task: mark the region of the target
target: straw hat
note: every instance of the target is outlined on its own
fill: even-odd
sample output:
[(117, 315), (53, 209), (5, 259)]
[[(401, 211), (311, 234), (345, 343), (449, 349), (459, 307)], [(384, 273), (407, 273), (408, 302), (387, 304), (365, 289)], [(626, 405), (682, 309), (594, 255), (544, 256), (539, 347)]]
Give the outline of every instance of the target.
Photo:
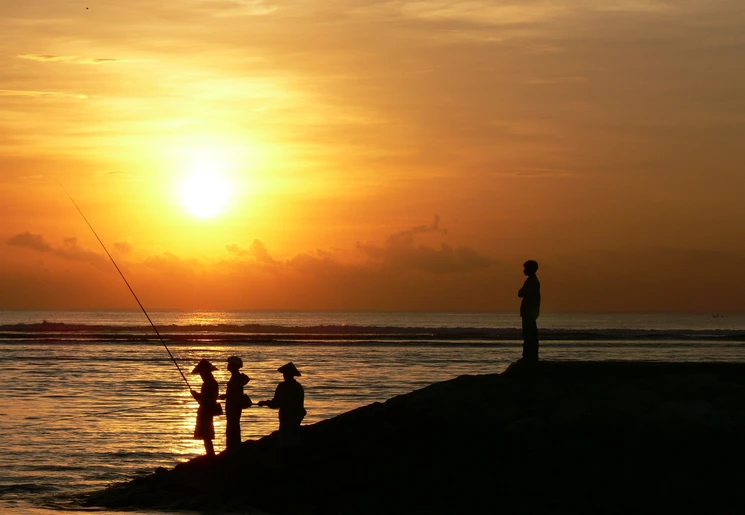
[(229, 366), (234, 366), (239, 369), (243, 367), (243, 362), (241, 358), (237, 356), (231, 356), (227, 358), (227, 362)]
[(294, 364), (290, 362), (278, 368), (278, 372), (282, 373), (283, 374), (287, 374), (293, 376), (301, 376), (301, 374)]
[(193, 374), (197, 374), (204, 371), (215, 371), (219, 369), (210, 363), (207, 359), (201, 359), (191, 372)]

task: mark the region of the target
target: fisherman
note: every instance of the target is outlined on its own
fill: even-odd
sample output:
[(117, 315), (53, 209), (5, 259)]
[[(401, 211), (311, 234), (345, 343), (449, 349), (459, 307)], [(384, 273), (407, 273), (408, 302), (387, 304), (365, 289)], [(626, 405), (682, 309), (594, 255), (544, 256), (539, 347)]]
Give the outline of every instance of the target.
[(273, 409), (279, 409), (279, 428), (280, 446), (285, 447), (299, 444), (299, 433), (300, 425), (307, 412), (304, 407), (304, 391), (302, 385), (294, 378), (302, 375), (293, 363), (289, 362), (278, 369), (283, 375), (284, 381), (278, 384), (273, 399), (258, 402), (258, 406), (267, 406)]
[(199, 374), (203, 381), (200, 393), (192, 389), (191, 393), (195, 400), (199, 403), (194, 434), (194, 439), (200, 439), (204, 441), (205, 448), (207, 456), (215, 456), (215, 453), (212, 441), (215, 437), (213, 417), (222, 414), (222, 408), (217, 402), (219, 391), (219, 387), (217, 382), (212, 373), (218, 369), (206, 359), (201, 359), (192, 371), (192, 374)]
[(239, 446), (242, 440), (241, 435), (240, 419), (243, 409), (248, 408), (252, 406), (252, 402), (248, 395), (243, 393), (243, 387), (251, 380), (248, 376), (239, 371), (243, 366), (242, 358), (235, 356), (230, 356), (227, 360), (227, 370), (231, 372), (231, 376), (227, 384), (226, 394), (220, 396), (220, 400), (225, 400), (226, 426), (226, 449), (230, 450)]

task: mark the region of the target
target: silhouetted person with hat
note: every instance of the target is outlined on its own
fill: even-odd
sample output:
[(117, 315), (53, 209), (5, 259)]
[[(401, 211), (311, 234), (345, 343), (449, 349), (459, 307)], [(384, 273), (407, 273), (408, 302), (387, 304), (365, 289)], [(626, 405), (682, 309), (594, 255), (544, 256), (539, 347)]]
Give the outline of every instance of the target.
[(298, 444), (300, 424), (307, 412), (304, 407), (304, 390), (302, 386), (295, 378), (302, 375), (293, 363), (289, 362), (278, 369), (285, 379), (277, 386), (273, 399), (258, 402), (258, 406), (267, 406), (274, 409), (279, 409), (279, 427), (280, 445), (284, 447)]
[(227, 369), (231, 372), (231, 376), (227, 384), (226, 394), (219, 397), (220, 399), (225, 400), (226, 428), (226, 449), (230, 450), (240, 445), (242, 440), (240, 422), (242, 411), (245, 408), (249, 408), (252, 404), (251, 399), (243, 391), (243, 387), (251, 380), (248, 376), (240, 371), (243, 365), (242, 358), (235, 356), (230, 356), (227, 360)]
[(215, 438), (215, 434), (213, 422), (213, 417), (222, 413), (222, 409), (217, 402), (219, 391), (218, 384), (212, 373), (212, 372), (218, 369), (206, 359), (201, 359), (192, 371), (192, 374), (199, 374), (203, 381), (200, 392), (191, 390), (191, 394), (199, 404), (194, 435), (194, 439), (200, 439), (204, 441), (205, 448), (207, 456), (214, 456), (215, 453), (212, 440)]
[(522, 319), (522, 330), (524, 342), (522, 360), (530, 362), (538, 361), (539, 342), (538, 338), (537, 319), (539, 315), (541, 299), (540, 288), (540, 283), (536, 275), (538, 268), (538, 263), (533, 260), (529, 260), (524, 263), (524, 268), (523, 272), (527, 277), (522, 287), (518, 292), (518, 297), (522, 298), (520, 309), (520, 315)]

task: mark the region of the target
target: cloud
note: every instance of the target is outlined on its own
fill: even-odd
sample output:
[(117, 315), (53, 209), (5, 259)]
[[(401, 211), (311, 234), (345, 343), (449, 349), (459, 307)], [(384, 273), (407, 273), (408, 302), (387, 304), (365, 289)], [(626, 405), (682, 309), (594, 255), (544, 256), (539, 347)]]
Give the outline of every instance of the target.
[(527, 81), (527, 84), (536, 85), (548, 85), (561, 84), (582, 83), (587, 81), (587, 78), (582, 76), (560, 76), (556, 77), (546, 77), (530, 79)]
[[(127, 277), (148, 307), (195, 309), (512, 309), (516, 303), (515, 290), (522, 281), (520, 271), (525, 257), (501, 257), (499, 262), (467, 245), (423, 243), (425, 239), (446, 237), (439, 221), (398, 232), (378, 243), (370, 243), (348, 250), (320, 249), (281, 259), (271, 256), (260, 239), (244, 246), (229, 244), (230, 258), (215, 262), (185, 259), (168, 252), (139, 261), (125, 261)], [(558, 309), (576, 310), (603, 309), (622, 311), (636, 310), (732, 310), (743, 302), (742, 285), (745, 255), (742, 251), (711, 250), (704, 248), (654, 248), (643, 251), (584, 251), (565, 254), (538, 253), (541, 278), (550, 293), (545, 298), (547, 310)], [(26, 294), (28, 308), (57, 297), (60, 308), (85, 301), (85, 306), (100, 305), (104, 297), (111, 307), (130, 302), (118, 279), (64, 265), (64, 261), (82, 261), (113, 271), (106, 258), (81, 248), (77, 238), (67, 238), (59, 248), (49, 244), (43, 236), (25, 232), (12, 237), (7, 243), (44, 254), (44, 263), (17, 255), (20, 274), (0, 268), (7, 285), (25, 273), (28, 291), (37, 291), (35, 300)], [(0, 297), (0, 305), (19, 305), (19, 300), (12, 296)], [(713, 277), (709, 270), (727, 270), (727, 274)], [(29, 281), (34, 266), (41, 275)], [(53, 262), (51, 254), (63, 260), (62, 264)]]
[(85, 100), (89, 96), (82, 94), (67, 93), (52, 91), (22, 90), (16, 90), (0, 89), (0, 96), (38, 97), (72, 98), (73, 99)]
[(440, 227), (440, 218), (436, 215), (431, 225), (420, 225), (388, 236), (382, 244), (366, 243), (356, 243), (352, 253), (332, 249), (328, 250), (318, 249), (312, 253), (300, 253), (284, 261), (278, 260), (271, 256), (262, 241), (255, 239), (247, 249), (235, 244), (228, 244), (225, 249), (239, 257), (251, 257), (259, 264), (272, 266), (275, 272), (295, 272), (308, 275), (337, 276), (353, 274), (373, 275), (383, 273), (394, 273), (415, 271), (432, 274), (451, 274), (464, 273), (487, 268), (493, 264), (494, 260), (467, 246), (452, 246), (444, 243), (434, 246), (417, 244), (417, 239), (424, 236), (445, 236), (448, 231)]
[(568, 177), (574, 174), (568, 170), (553, 168), (521, 168), (514, 172), (514, 175), (524, 177), (534, 177), (538, 178), (543, 177)]
[(455, 246), (444, 243), (425, 245), (417, 242), (421, 238), (441, 238), (447, 235), (448, 231), (440, 226), (440, 216), (435, 216), (432, 224), (416, 226), (390, 235), (381, 243), (357, 242), (351, 251), (335, 249), (301, 253), (285, 260), (278, 260), (271, 256), (262, 242), (258, 239), (254, 240), (248, 249), (232, 244), (226, 245), (226, 250), (239, 257), (252, 256), (257, 263), (272, 266), (273, 270), (280, 273), (284, 271), (308, 275), (337, 276), (370, 276), (416, 272), (427, 274), (455, 274), (472, 272), (489, 268), (497, 261), (466, 245)]
[(50, 244), (45, 240), (43, 236), (32, 234), (28, 232), (23, 232), (25, 233), (18, 234), (9, 239), (7, 243), (14, 246), (22, 247), (41, 252), (49, 252), (53, 250)]
[(24, 55), (18, 55), (17, 58), (43, 62), (60, 62), (76, 64), (83, 64), (96, 65), (121, 62), (126, 60), (114, 58), (84, 58), (73, 55), (69, 55), (65, 56), (48, 54), (26, 54)]
[(109, 259), (101, 254), (81, 248), (78, 243), (77, 238), (71, 237), (63, 240), (63, 247), (53, 250), (54, 254), (66, 260), (83, 262), (88, 263), (104, 271), (110, 271)]
[(201, 271), (205, 268), (200, 261), (196, 259), (184, 259), (170, 252), (166, 252), (160, 255), (148, 257), (142, 264), (149, 269), (165, 275), (180, 276), (191, 275)]
[(62, 247), (55, 247), (48, 243), (42, 235), (36, 235), (29, 232), (26, 232), (15, 235), (6, 242), (10, 245), (26, 248), (38, 252), (49, 253), (67, 261), (75, 261), (88, 263), (103, 271), (110, 271), (111, 269), (108, 258), (102, 255), (82, 248), (75, 237), (64, 239)]
[(447, 230), (441, 229), (439, 226), (440, 220), (439, 215), (435, 215), (433, 223), (429, 226), (425, 225), (417, 226), (412, 228), (392, 235), (388, 237), (387, 244), (390, 246), (404, 246), (412, 244), (416, 236), (428, 233), (436, 233), (447, 234)]
[(226, 245), (226, 249), (230, 252), (239, 256), (251, 256), (259, 263), (272, 265), (279, 264), (276, 260), (270, 256), (263, 242), (255, 238), (248, 249), (243, 248), (236, 244), (230, 244)]
[(73, 61), (78, 64), (88, 64), (97, 65), (111, 63), (123, 62), (126, 60), (111, 58), (84, 58)]
[(63, 56), (48, 54), (27, 54), (25, 55), (18, 55), (17, 58), (45, 62), (50, 62), (67, 61), (72, 60), (76, 58), (76, 56)]
[(202, 5), (209, 8), (212, 12), (212, 16), (219, 17), (248, 16), (262, 16), (271, 14), (278, 10), (278, 7), (264, 0), (210, 0), (202, 3)]
[(269, 254), (264, 244), (260, 240), (256, 239), (252, 243), (249, 251), (255, 258), (255, 259), (261, 263), (268, 264), (275, 264), (277, 263)]
[(374, 262), (380, 265), (394, 269), (415, 271), (433, 274), (453, 274), (470, 272), (487, 268), (493, 264), (494, 260), (481, 254), (467, 246), (453, 247), (444, 243), (437, 248), (428, 246), (416, 246), (411, 242), (391, 244), (389, 240), (385, 245), (381, 246), (366, 244), (358, 244), (357, 248)]
[(446, 235), (448, 231), (440, 227), (440, 217), (436, 214), (432, 225), (421, 225), (389, 236), (383, 245), (357, 243), (357, 250), (370, 259), (370, 264), (397, 270), (405, 270), (436, 274), (449, 274), (464, 273), (486, 268), (493, 264), (494, 260), (467, 246), (459, 246), (455, 247), (442, 243), (437, 247), (416, 244), (416, 239), (423, 235)]
[(133, 249), (133, 246), (129, 243), (125, 241), (123, 242), (118, 242), (114, 243), (114, 246), (115, 250), (122, 254), (126, 254), (130, 253)]
[(226, 244), (225, 249), (232, 253), (240, 256), (249, 254), (247, 253), (249, 252), (245, 249), (236, 244)]

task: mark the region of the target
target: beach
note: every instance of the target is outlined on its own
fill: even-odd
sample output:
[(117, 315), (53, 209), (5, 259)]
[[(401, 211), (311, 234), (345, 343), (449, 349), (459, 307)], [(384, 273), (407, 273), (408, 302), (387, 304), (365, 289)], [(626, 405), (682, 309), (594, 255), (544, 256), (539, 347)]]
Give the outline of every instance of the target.
[[(0, 430), (6, 450), (0, 470), (0, 507), (4, 512), (21, 515), (42, 509), (46, 514), (77, 507), (82, 495), (162, 468), (168, 469), (202, 454), (202, 443), (192, 439), (196, 404), (161, 344), (138, 312), (3, 312), (0, 319), (2, 374)], [(364, 313), (275, 312), (263, 313), (207, 313), (157, 312), (152, 315), (189, 380), (199, 385), (199, 378), (188, 373), (201, 356), (212, 360), (222, 368), (215, 374), (223, 392), (228, 375), (223, 362), (230, 354), (242, 355), (251, 381), (245, 390), (254, 401), (270, 398), (280, 377), (275, 368), (292, 359), (301, 370), (308, 414), (303, 424), (310, 425), (363, 406), (460, 376), (500, 373), (519, 357), (521, 346), (516, 327), (519, 321), (514, 314)], [(708, 361), (745, 362), (741, 344), (745, 323), (741, 315), (722, 316), (646, 315), (546, 315), (543, 327), (554, 336), (542, 343), (542, 358), (549, 360)], [(251, 407), (242, 418), (243, 438), (257, 440), (277, 430), (276, 412)], [(216, 418), (217, 450), (224, 449), (224, 418)]]

